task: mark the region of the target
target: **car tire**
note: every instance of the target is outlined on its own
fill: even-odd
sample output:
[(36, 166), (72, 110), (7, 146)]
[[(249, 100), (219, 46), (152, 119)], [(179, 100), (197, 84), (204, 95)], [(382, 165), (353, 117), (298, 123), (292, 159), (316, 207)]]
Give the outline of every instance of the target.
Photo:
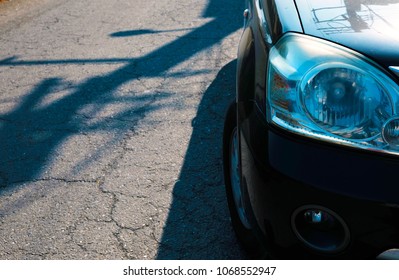
[(230, 106), (226, 115), (223, 136), (223, 161), (224, 177), (227, 200), (231, 219), (232, 226), (239, 241), (244, 250), (247, 252), (250, 258), (264, 258), (264, 253), (255, 233), (253, 224), (251, 222), (251, 210), (248, 209), (248, 197), (246, 188), (241, 179), (241, 166), (239, 136), (239, 130), (237, 123), (236, 103), (234, 101)]

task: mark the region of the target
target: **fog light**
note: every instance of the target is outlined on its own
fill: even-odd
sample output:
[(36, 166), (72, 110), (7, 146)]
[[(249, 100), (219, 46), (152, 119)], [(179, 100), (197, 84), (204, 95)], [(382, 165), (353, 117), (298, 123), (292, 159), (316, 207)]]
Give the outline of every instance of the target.
[(313, 210), (309, 210), (304, 213), (304, 217), (307, 222), (312, 223), (321, 223), (323, 219), (323, 215), (324, 216), (322, 211)]
[(390, 145), (390, 147), (395, 149), (399, 149), (399, 116), (395, 116), (395, 117), (388, 119), (383, 126), (382, 135), (385, 142)]
[(300, 241), (302, 242), (307, 246), (315, 250), (327, 253), (337, 253), (345, 249), (348, 244), (350, 239), (349, 234), (349, 230), (342, 218), (340, 217), (334, 212), (322, 206), (308, 205), (299, 208), (292, 214), (292, 225), (294, 232)]

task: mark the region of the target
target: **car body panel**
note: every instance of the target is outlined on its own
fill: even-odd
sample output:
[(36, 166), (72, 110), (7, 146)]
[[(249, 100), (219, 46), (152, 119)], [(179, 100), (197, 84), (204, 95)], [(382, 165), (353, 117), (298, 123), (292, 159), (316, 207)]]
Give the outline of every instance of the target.
[(296, 0), (296, 2), (305, 34), (325, 39), (353, 49), (367, 56), (386, 68), (390, 66), (399, 66), (399, 19), (398, 15), (399, 5), (399, 0), (329, 0), (325, 1), (311, 0)]
[(268, 36), (266, 36), (265, 41), (271, 43), (275, 43), (284, 33), (289, 32), (297, 32), (302, 33), (303, 31), (299, 17), (296, 9), (295, 2), (291, 0), (255, 0), (254, 8), (256, 10), (256, 14), (261, 22), (265, 22), (261, 28), (264, 28), (263, 33), (267, 33)]

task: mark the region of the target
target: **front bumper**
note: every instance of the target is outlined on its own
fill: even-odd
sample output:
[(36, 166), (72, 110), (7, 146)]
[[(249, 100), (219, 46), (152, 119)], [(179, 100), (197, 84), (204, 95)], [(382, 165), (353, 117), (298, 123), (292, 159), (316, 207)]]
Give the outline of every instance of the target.
[[(279, 258), (284, 258), (285, 253), (299, 252), (301, 258), (323, 257), (356, 258), (372, 258), (384, 251), (393, 248), (399, 248), (399, 159), (322, 143), (287, 133), (277, 128), (272, 127), (261, 121), (259, 117), (250, 118), (242, 124), (241, 141), (242, 175), (248, 190), (248, 196), (253, 214), (253, 219), (259, 227), (261, 234), (270, 246), (274, 246)], [(292, 224), (293, 214), (300, 208), (308, 205), (317, 206), (330, 210), (342, 219), (349, 232), (348, 241), (341, 249), (330, 252), (316, 249), (301, 241)]]

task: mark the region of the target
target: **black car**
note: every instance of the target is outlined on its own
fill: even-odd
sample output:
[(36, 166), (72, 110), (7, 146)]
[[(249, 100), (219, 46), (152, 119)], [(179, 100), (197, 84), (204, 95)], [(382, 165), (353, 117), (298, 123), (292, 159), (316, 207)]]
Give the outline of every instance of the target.
[(244, 27), (238, 50), (236, 99), (227, 112), (224, 131), (223, 150), (225, 185), (233, 227), (242, 244), (253, 257), (287, 259), (364, 259), (375, 258), (385, 251), (399, 247), (399, 0), (253, 0), (246, 3)]

